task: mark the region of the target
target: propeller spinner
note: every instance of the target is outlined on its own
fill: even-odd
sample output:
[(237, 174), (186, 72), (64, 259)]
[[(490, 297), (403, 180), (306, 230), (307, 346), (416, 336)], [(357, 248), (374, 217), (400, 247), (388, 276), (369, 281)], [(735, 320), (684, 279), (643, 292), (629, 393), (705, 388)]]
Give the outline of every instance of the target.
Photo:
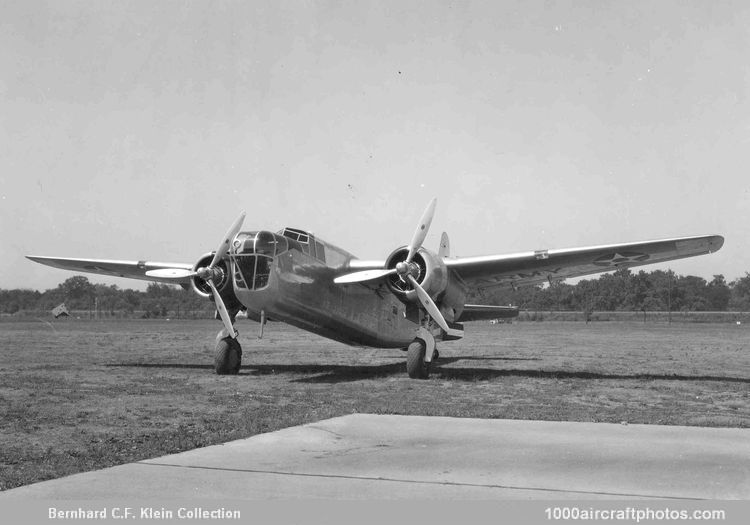
[(436, 206), (436, 198), (433, 198), (425, 210), (408, 246), (408, 254), (406, 259), (396, 264), (395, 268), (387, 269), (371, 269), (347, 274), (334, 279), (335, 283), (340, 284), (364, 282), (395, 274), (399, 276), (402, 280), (411, 284), (415, 291), (420, 302), (433, 320), (446, 332), (450, 332), (449, 326), (438, 308), (427, 293), (419, 283), (415, 277), (419, 275), (419, 266), (412, 260), (421, 247), (426, 237), (434, 215)]
[(181, 279), (188, 277), (197, 276), (205, 281), (211, 289), (217, 309), (229, 336), (235, 338), (236, 334), (228, 312), (221, 296), (218, 292), (214, 281), (221, 281), (223, 277), (223, 270), (217, 266), (228, 250), (231, 242), (236, 236), (241, 228), (246, 215), (244, 211), (234, 222), (227, 232), (224, 238), (218, 247), (211, 262), (207, 267), (199, 268), (193, 271), (183, 269), (173, 268), (162, 269), (147, 271), (145, 276), (166, 279)]

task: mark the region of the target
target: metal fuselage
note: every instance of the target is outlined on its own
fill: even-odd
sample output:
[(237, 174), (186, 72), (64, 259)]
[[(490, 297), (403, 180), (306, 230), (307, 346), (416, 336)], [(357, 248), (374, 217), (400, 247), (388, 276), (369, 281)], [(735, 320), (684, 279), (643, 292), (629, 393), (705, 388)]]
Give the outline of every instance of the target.
[[(279, 243), (279, 235), (268, 232), (251, 232), (238, 235), (237, 240), (245, 236), (244, 245), (236, 240), (231, 259), (232, 286), (235, 296), (248, 309), (248, 317), (260, 321), (262, 311), (267, 319), (281, 321), (328, 338), (349, 344), (386, 348), (405, 348), (414, 339), (419, 327), (420, 313), (394, 296), (383, 281), (363, 284), (334, 284), (333, 279), (354, 257), (343, 250), (309, 237), (309, 243), (303, 245), (283, 239)], [(262, 264), (256, 263), (256, 275), (251, 278), (249, 269), (243, 273), (243, 267), (249, 267), (250, 257), (259, 258), (260, 248), (248, 255), (252, 249), (243, 249), (253, 234), (258, 242), (264, 236), (267, 245), (271, 235), (276, 238), (276, 245), (289, 243), (287, 249), (276, 249), (273, 257), (266, 257), (263, 263), (263, 276), (258, 287), (258, 270)], [(325, 250), (323, 257), (315, 256), (315, 244), (318, 251)], [(254, 286), (242, 281), (255, 279)]]

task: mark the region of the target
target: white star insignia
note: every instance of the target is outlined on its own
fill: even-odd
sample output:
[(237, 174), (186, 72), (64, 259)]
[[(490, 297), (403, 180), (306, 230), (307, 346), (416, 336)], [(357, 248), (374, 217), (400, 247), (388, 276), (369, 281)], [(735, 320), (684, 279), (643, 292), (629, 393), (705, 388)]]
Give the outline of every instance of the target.
[(647, 254), (642, 253), (626, 252), (622, 253), (616, 252), (612, 254), (600, 257), (593, 261), (597, 266), (618, 266), (630, 263), (640, 262), (650, 258)]

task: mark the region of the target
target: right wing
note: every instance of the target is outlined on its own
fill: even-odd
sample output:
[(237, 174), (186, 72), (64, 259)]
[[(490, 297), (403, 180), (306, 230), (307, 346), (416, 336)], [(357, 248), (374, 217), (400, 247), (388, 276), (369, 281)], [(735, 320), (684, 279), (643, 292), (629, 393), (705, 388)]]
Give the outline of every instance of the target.
[(194, 265), (183, 263), (169, 263), (142, 261), (129, 261), (94, 259), (82, 259), (36, 256), (25, 256), (30, 260), (53, 267), (67, 270), (99, 274), (109, 276), (137, 279), (170, 284), (189, 284), (192, 277), (186, 277), (179, 279), (163, 279), (146, 276), (146, 272), (151, 270), (176, 268), (188, 270), (192, 270)]
[(663, 262), (715, 252), (723, 246), (724, 238), (718, 235), (689, 237), (568, 249), (544, 250), (507, 255), (450, 258), (444, 260), (447, 267), (452, 270), (472, 289), (484, 289), (496, 287), (510, 287), (555, 281), (643, 265)]

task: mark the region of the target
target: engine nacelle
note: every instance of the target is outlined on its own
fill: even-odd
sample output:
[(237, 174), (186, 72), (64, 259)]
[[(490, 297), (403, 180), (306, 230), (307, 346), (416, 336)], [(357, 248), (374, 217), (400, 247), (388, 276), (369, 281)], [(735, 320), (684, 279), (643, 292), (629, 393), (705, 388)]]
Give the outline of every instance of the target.
[[(460, 316), (466, 299), (466, 287), (464, 283), (448, 270), (442, 259), (425, 248), (421, 248), (415, 255), (412, 262), (418, 266), (419, 272), (415, 279), (436, 303), (447, 320), (452, 322)], [(402, 280), (398, 274), (392, 274), (387, 279), (388, 287), (399, 299), (406, 303), (419, 303), (419, 298), (409, 282)], [(399, 262), (405, 261), (408, 255), (408, 247), (401, 247), (390, 254), (386, 261), (385, 268), (394, 269)]]
[[(220, 282), (214, 283), (227, 309), (231, 312), (237, 312), (244, 309), (244, 306), (235, 295), (231, 279), (230, 264), (227, 259), (221, 259), (216, 266), (222, 270), (222, 278)], [(199, 295), (206, 298), (211, 298), (212, 293), (210, 287), (206, 281), (194, 275), (191, 281), (191, 288)], [(200, 258), (193, 267), (193, 272), (202, 267), (208, 267), (213, 259), (213, 253), (208, 253)]]
[[(234, 296), (230, 279), (229, 262), (225, 259), (221, 259), (217, 265), (221, 269), (223, 277), (220, 282), (215, 282), (216, 288), (224, 298), (229, 291)], [(193, 276), (191, 280), (192, 289), (200, 296), (207, 298), (211, 297), (211, 289), (208, 283), (203, 279), (197, 276)], [(208, 253), (203, 256), (197, 261), (193, 267), (193, 272), (200, 268), (208, 267), (213, 259), (213, 253)]]

